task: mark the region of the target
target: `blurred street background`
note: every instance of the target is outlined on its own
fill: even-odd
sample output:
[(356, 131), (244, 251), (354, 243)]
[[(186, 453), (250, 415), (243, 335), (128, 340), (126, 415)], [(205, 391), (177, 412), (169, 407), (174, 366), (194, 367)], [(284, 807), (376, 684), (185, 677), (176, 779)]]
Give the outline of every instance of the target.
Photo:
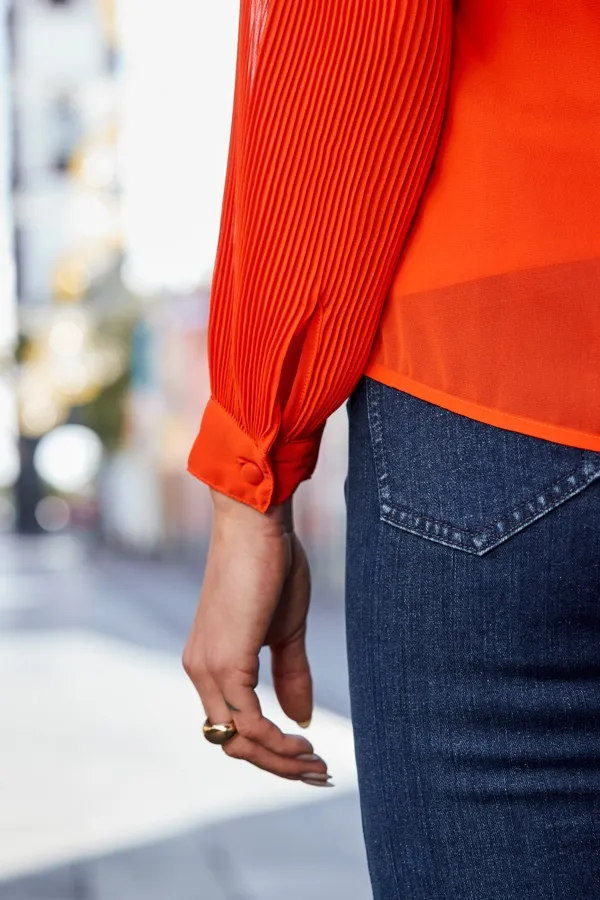
[[(345, 410), (328, 422), (316, 475), (298, 490), (295, 519), (310, 555), (315, 587), (308, 634), (317, 705), (309, 736), (328, 763), (336, 785), (331, 791), (285, 782), (229, 759), (201, 738), (202, 710), (179, 660), (200, 588), (210, 522), (208, 490), (186, 472), (186, 462), (209, 391), (206, 357), (206, 331), (212, 267), (216, 251), (233, 97), (239, 0), (169, 0), (0, 0), (0, 900), (257, 900), (341, 897), (366, 900), (370, 895), (363, 850), (349, 715), (343, 621)], [(265, 709), (282, 727), (293, 728), (276, 707), (266, 675), (259, 692)]]

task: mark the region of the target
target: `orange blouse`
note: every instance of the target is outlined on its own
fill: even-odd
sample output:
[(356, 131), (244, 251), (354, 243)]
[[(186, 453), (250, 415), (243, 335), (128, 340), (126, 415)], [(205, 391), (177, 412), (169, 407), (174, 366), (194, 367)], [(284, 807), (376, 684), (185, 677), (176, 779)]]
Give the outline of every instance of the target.
[(600, 6), (589, 0), (400, 0), (241, 0), (234, 107), (220, 232), (211, 292), (209, 355), (212, 393), (189, 457), (188, 470), (213, 487), (260, 510), (287, 498), (313, 472), (325, 419), (348, 397), (361, 373), (483, 422), (582, 448), (600, 450)]

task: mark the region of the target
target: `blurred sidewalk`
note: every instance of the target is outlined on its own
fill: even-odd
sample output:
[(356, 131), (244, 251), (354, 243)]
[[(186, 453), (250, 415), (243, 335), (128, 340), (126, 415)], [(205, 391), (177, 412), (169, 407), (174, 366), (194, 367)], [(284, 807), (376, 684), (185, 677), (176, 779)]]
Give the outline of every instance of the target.
[[(337, 786), (331, 791), (283, 781), (228, 758), (201, 737), (202, 712), (194, 692), (183, 673), (179, 661), (201, 580), (183, 566), (128, 561), (88, 552), (68, 537), (21, 538), (1, 537), (0, 548), (0, 900), (252, 900), (344, 898), (362, 900), (371, 897), (362, 842), (348, 706), (342, 599), (321, 597), (316, 586), (309, 627), (309, 650), (315, 683), (317, 710), (308, 736), (327, 761)], [(294, 728), (278, 711), (267, 681), (260, 689), (262, 705), (283, 727)]]

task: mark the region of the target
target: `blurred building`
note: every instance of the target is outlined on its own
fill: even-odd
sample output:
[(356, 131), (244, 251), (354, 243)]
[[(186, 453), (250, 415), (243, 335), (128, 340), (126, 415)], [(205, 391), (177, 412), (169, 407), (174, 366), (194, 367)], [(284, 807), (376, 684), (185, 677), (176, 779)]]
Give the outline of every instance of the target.
[[(52, 304), (56, 290), (76, 290), (76, 254), (87, 250), (86, 243), (109, 238), (116, 228), (115, 211), (105, 193), (114, 178), (110, 159), (102, 158), (102, 148), (97, 146), (114, 124), (112, 68), (113, 58), (97, 0), (19, 0), (14, 6), (12, 20), (15, 170), (14, 201), (16, 225), (19, 298), (23, 312)], [(85, 143), (91, 140), (97, 145), (91, 158)], [(83, 169), (79, 178), (73, 177), (78, 166)], [(61, 278), (67, 283), (70, 274), (74, 283), (61, 285)]]
[[(211, 273), (217, 246), (233, 99), (238, 12), (236, 4), (200, 4), (195, 0), (173, 0), (168, 6), (140, 0), (17, 0), (11, 14), (13, 193), (14, 221), (5, 217), (4, 252), (14, 243), (21, 336), (17, 384), (21, 474), (15, 486), (20, 530), (61, 529), (93, 518), (104, 539), (127, 550), (155, 554), (189, 552), (194, 559), (209, 533), (211, 506), (207, 489), (186, 472), (186, 461), (209, 391), (206, 340)], [(297, 521), (326, 577), (339, 582), (344, 518), (342, 484), (345, 473), (345, 416), (341, 410), (327, 426), (317, 473), (297, 494)], [(13, 477), (16, 406), (12, 403)], [(97, 473), (89, 460), (99, 460)], [(99, 455), (93, 438), (102, 442)]]
[(14, 376), (13, 351), (16, 341), (17, 330), (13, 246), (13, 227), (10, 198), (11, 188), (11, 126), (12, 110), (9, 74), (10, 70), (9, 7), (7, 0), (0, 0), (0, 529), (12, 520), (12, 508), (6, 492), (18, 475), (19, 465), (17, 442), (17, 416), (14, 392)]
[[(35, 461), (37, 444), (50, 430), (69, 420), (73, 408), (86, 402), (114, 375), (115, 363), (110, 366), (94, 343), (94, 323), (84, 302), (91, 285), (114, 266), (119, 242), (116, 164), (114, 67), (116, 58), (112, 44), (110, 10), (95, 0), (19, 0), (12, 4), (10, 16), (12, 111), (12, 194), (17, 291), (21, 337), (18, 356), (17, 401), (20, 436), (21, 470), (15, 485), (17, 523), (21, 531), (34, 532), (43, 520), (52, 529), (54, 521), (36, 511), (44, 496)], [(57, 499), (53, 508), (63, 510), (54, 524), (63, 525), (70, 519), (66, 501)], [(73, 461), (81, 449), (73, 445)]]
[(8, 0), (0, 0), (0, 357), (5, 365), (7, 356), (13, 348), (17, 331), (15, 286), (13, 252), (13, 231), (11, 193), (12, 130), (11, 126), (12, 112), (10, 81), (11, 50), (9, 36), (9, 23), (10, 9)]

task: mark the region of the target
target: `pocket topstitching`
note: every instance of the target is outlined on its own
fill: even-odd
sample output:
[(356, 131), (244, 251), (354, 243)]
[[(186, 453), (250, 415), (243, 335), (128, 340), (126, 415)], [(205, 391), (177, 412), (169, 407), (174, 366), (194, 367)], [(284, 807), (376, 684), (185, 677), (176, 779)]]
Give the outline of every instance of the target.
[(433, 541), (473, 554), (481, 556), (580, 492), (600, 476), (600, 453), (555, 443), (493, 426), (458, 414), (367, 378), (366, 384), (369, 425), (378, 485), (380, 517), (385, 522)]

